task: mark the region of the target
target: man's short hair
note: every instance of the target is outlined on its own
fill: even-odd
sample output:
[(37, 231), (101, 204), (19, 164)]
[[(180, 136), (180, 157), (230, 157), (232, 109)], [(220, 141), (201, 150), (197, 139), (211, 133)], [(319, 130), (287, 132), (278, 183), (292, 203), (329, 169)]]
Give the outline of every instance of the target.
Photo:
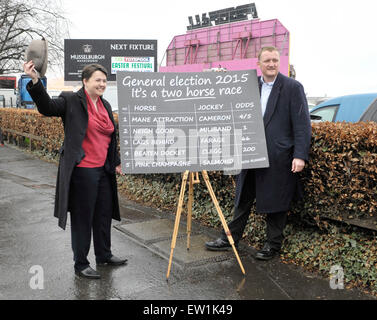
[(267, 51), (271, 52), (275, 51), (279, 53), (280, 54), (277, 48), (273, 46), (264, 46), (266, 47), (262, 47), (259, 52), (258, 55), (258, 61), (260, 61), (261, 56), (263, 52)]

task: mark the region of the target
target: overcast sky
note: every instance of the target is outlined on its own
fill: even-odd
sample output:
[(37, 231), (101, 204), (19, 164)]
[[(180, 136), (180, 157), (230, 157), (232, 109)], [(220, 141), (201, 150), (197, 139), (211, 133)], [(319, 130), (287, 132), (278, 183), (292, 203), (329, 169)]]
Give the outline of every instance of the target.
[[(255, 2), (260, 20), (278, 19), (290, 32), (290, 61), (295, 67), (297, 78), (304, 86), (308, 96), (334, 96), (358, 93), (377, 92), (377, 1), (373, 0), (261, 0)], [(61, 0), (70, 23), (70, 38), (75, 39), (158, 39), (158, 62), (160, 62), (168, 45), (175, 35), (185, 34), (189, 16), (254, 2), (246, 0), (140, 0), (136, 1), (116, 0)]]

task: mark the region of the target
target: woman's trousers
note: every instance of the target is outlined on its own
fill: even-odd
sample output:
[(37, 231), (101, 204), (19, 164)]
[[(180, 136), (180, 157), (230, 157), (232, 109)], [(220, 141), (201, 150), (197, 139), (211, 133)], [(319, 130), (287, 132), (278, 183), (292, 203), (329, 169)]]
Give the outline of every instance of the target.
[(92, 231), (93, 233), (93, 243), (96, 262), (104, 262), (112, 256), (111, 251), (111, 226), (113, 206), (112, 199), (111, 184), (109, 174), (105, 171), (104, 167), (94, 168), (75, 167), (71, 178), (69, 207), (71, 214), (71, 233), (72, 247), (75, 265), (74, 266), (76, 270), (80, 271), (90, 266), (87, 258), (90, 248)]

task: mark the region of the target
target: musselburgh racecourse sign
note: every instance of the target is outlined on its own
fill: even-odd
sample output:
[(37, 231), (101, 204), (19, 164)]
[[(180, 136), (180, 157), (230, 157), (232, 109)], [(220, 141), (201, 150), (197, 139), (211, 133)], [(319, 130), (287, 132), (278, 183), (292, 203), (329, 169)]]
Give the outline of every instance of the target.
[(111, 84), (116, 81), (116, 72), (123, 71), (157, 72), (157, 40), (139, 40), (135, 39), (131, 40), (124, 40), (116, 39), (112, 40), (104, 39), (65, 39), (64, 44), (64, 55), (65, 63), (64, 78), (65, 84), (77, 85), (81, 83), (81, 73), (85, 65), (96, 63), (103, 65), (108, 71), (108, 80)]
[(163, 73), (117, 72), (117, 80), (119, 115), (120, 145), (123, 171), (129, 173), (162, 173), (210, 170), (238, 170), (244, 168), (256, 168), (269, 167), (256, 71), (246, 70), (233, 72)]

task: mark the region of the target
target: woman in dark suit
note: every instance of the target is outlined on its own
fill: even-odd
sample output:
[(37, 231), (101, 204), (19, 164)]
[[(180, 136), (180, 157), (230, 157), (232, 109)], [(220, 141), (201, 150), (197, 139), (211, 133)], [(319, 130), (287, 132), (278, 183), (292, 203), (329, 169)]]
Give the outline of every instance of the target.
[(34, 62), (30, 61), (24, 64), (24, 72), (33, 79), (28, 83), (27, 88), (40, 113), (46, 116), (57, 116), (62, 118), (65, 135), (64, 142), (60, 150), (60, 157), (57, 180), (54, 216), (58, 218), (60, 228), (65, 229), (68, 210), (71, 214), (71, 235), (76, 275), (87, 278), (96, 279), (100, 278), (100, 274), (90, 267), (87, 257), (90, 247), (92, 229), (95, 256), (97, 265), (124, 265), (128, 260), (115, 257), (111, 252), (111, 222), (112, 218), (119, 221), (120, 217), (115, 173), (121, 173), (120, 161), (117, 149), (117, 140), (115, 126), (111, 106), (102, 96), (106, 88), (107, 80), (107, 71), (102, 65), (92, 64), (85, 67), (82, 72), (82, 79), (83, 87), (77, 92), (64, 92), (56, 99), (51, 99), (44, 88), (34, 68)]

